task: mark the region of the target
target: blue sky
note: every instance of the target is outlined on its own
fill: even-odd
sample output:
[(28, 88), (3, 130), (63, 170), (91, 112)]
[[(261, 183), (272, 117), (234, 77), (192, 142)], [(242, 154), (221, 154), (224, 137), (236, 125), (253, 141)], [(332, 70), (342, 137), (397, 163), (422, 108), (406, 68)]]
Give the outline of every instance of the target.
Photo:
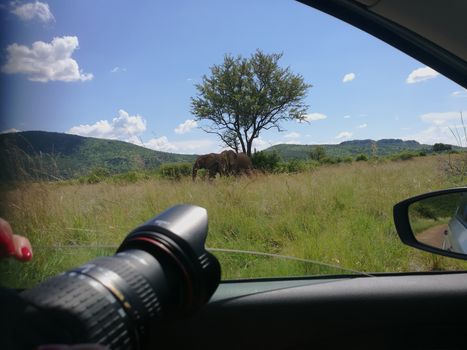
[(287, 0), (191, 1), (138, 1), (43, 0), (35, 2), (27, 1), (4, 2), (0, 9), (2, 32), (0, 39), (0, 80), (2, 93), (0, 131), (45, 130), (124, 140), (156, 149), (180, 153), (202, 153), (220, 150), (220, 143), (216, 138), (203, 132), (190, 113), (190, 98), (196, 94), (194, 86), (213, 64), (221, 63), (225, 53), (248, 56), (258, 48), (268, 53), (283, 52), (281, 64), (304, 76), (306, 82), (313, 85), (306, 100), (310, 107), (308, 124), (289, 122), (283, 125), (287, 132), (279, 133), (274, 131), (263, 133), (256, 144), (258, 150), (277, 143), (300, 143), (304, 144), (337, 143), (350, 139), (389, 138), (415, 139), (424, 143), (446, 142), (456, 143), (448, 128), (459, 127), (461, 111), (467, 111), (467, 91), (422, 64), (386, 44), (347, 24), (299, 3)]

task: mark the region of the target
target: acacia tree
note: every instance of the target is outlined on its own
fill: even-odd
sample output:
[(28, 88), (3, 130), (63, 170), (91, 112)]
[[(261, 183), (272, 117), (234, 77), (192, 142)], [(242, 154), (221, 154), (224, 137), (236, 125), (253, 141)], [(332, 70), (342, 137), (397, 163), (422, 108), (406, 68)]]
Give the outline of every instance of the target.
[(306, 121), (305, 113), (308, 107), (304, 101), (307, 91), (312, 86), (305, 83), (303, 77), (299, 74), (294, 74), (289, 67), (282, 68), (277, 64), (283, 54), (266, 54), (258, 49), (250, 58), (236, 57), (226, 55), (222, 64), (212, 66), (210, 76), (203, 75), (201, 84), (195, 84), (198, 95), (191, 99), (191, 110), (197, 121), (203, 122), (201, 128), (208, 133), (217, 134), (224, 145), (236, 151), (242, 151), (251, 157), (253, 141), (260, 136), (260, 131), (273, 129), (284, 131), (281, 127), (281, 123), (288, 120)]

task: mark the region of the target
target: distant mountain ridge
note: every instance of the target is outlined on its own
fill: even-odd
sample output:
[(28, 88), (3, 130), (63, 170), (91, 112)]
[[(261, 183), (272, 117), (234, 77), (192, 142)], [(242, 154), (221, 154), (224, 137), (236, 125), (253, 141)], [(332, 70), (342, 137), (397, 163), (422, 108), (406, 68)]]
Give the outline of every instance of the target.
[[(63, 133), (39, 131), (27, 131), (14, 133), (0, 134), (0, 180), (8, 180), (26, 178), (31, 178), (66, 179), (86, 175), (96, 168), (104, 168), (111, 173), (121, 173), (134, 170), (148, 170), (157, 169), (162, 163), (183, 162), (193, 162), (197, 155), (186, 155), (156, 151), (122, 141), (85, 137)], [(413, 140), (405, 141), (398, 139), (384, 139), (376, 141), (370, 139), (345, 141), (338, 144), (317, 145), (283, 144), (272, 146), (264, 151), (269, 152), (275, 151), (286, 161), (293, 159), (308, 159), (310, 152), (314, 147), (319, 146), (324, 148), (327, 156), (334, 157), (354, 157), (359, 154), (385, 156), (405, 151), (431, 150), (432, 146), (419, 143)], [(452, 149), (460, 149), (454, 145)]]
[(10, 180), (22, 175), (26, 175), (32, 172), (36, 175), (42, 174), (62, 179), (70, 178), (88, 174), (93, 168), (102, 167), (113, 173), (119, 173), (134, 170), (149, 170), (158, 168), (162, 163), (173, 162), (191, 162), (195, 159), (196, 155), (186, 155), (156, 151), (122, 141), (94, 138), (55, 132), (35, 131), (20, 132), (0, 135), (0, 164), (1, 170), (0, 179)]
[(433, 146), (425, 144), (421, 144), (414, 140), (409, 140), (405, 141), (400, 139), (382, 139), (377, 141), (368, 139), (356, 140), (344, 141), (339, 144), (306, 145), (298, 144), (281, 144), (272, 146), (264, 151), (269, 152), (276, 151), (284, 160), (297, 159), (304, 159), (308, 158), (309, 154), (314, 147), (319, 146), (324, 148), (327, 156), (336, 157), (353, 157), (359, 154), (365, 154), (370, 157), (374, 152), (378, 156), (386, 156), (403, 151), (413, 151), (430, 150)]

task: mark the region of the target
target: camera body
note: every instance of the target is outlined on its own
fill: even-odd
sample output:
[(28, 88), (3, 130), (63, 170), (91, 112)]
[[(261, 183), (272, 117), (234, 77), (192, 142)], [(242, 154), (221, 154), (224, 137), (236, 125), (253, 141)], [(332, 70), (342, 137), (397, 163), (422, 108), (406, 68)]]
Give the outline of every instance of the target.
[(156, 216), (134, 230), (125, 238), (114, 256), (97, 258), (83, 265), (53, 277), (19, 294), (28, 306), (23, 311), (22, 323), (28, 328), (22, 331), (23, 337), (14, 340), (22, 344), (17, 348), (33, 348), (43, 344), (58, 344), (95, 343), (105, 345), (112, 349), (143, 349), (152, 343), (159, 322), (188, 315), (205, 304), (216, 290), (220, 280), (220, 266), (216, 258), (204, 249), (209, 222), (205, 208), (191, 205), (177, 205)]

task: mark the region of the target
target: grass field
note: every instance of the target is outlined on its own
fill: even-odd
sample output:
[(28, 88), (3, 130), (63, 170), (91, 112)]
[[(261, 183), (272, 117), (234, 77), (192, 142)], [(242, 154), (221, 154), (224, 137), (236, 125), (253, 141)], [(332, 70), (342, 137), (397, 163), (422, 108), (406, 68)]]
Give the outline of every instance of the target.
[[(94, 256), (111, 254), (129, 231), (152, 216), (177, 203), (188, 203), (202, 206), (208, 209), (210, 224), (207, 246), (215, 248), (227, 248), (267, 252), (314, 260), (348, 269), (369, 272), (393, 272), (444, 269), (467, 269), (467, 263), (414, 250), (399, 243), (392, 219), (392, 206), (397, 202), (410, 196), (434, 190), (463, 184), (447, 177), (442, 170), (442, 156), (429, 156), (405, 161), (376, 163), (358, 162), (320, 167), (314, 170), (295, 174), (261, 175), (249, 178), (219, 178), (211, 182), (205, 181), (149, 179), (127, 184), (99, 183), (95, 184), (39, 183), (1, 189), (0, 215), (10, 221), (15, 231), (30, 237), (34, 250), (34, 260), (26, 264), (10, 260), (0, 261), (0, 276), (2, 284), (10, 286), (30, 286), (46, 277), (87, 261)], [(274, 258), (217, 252), (223, 271), (223, 279), (278, 276), (348, 273), (340, 268)]]

